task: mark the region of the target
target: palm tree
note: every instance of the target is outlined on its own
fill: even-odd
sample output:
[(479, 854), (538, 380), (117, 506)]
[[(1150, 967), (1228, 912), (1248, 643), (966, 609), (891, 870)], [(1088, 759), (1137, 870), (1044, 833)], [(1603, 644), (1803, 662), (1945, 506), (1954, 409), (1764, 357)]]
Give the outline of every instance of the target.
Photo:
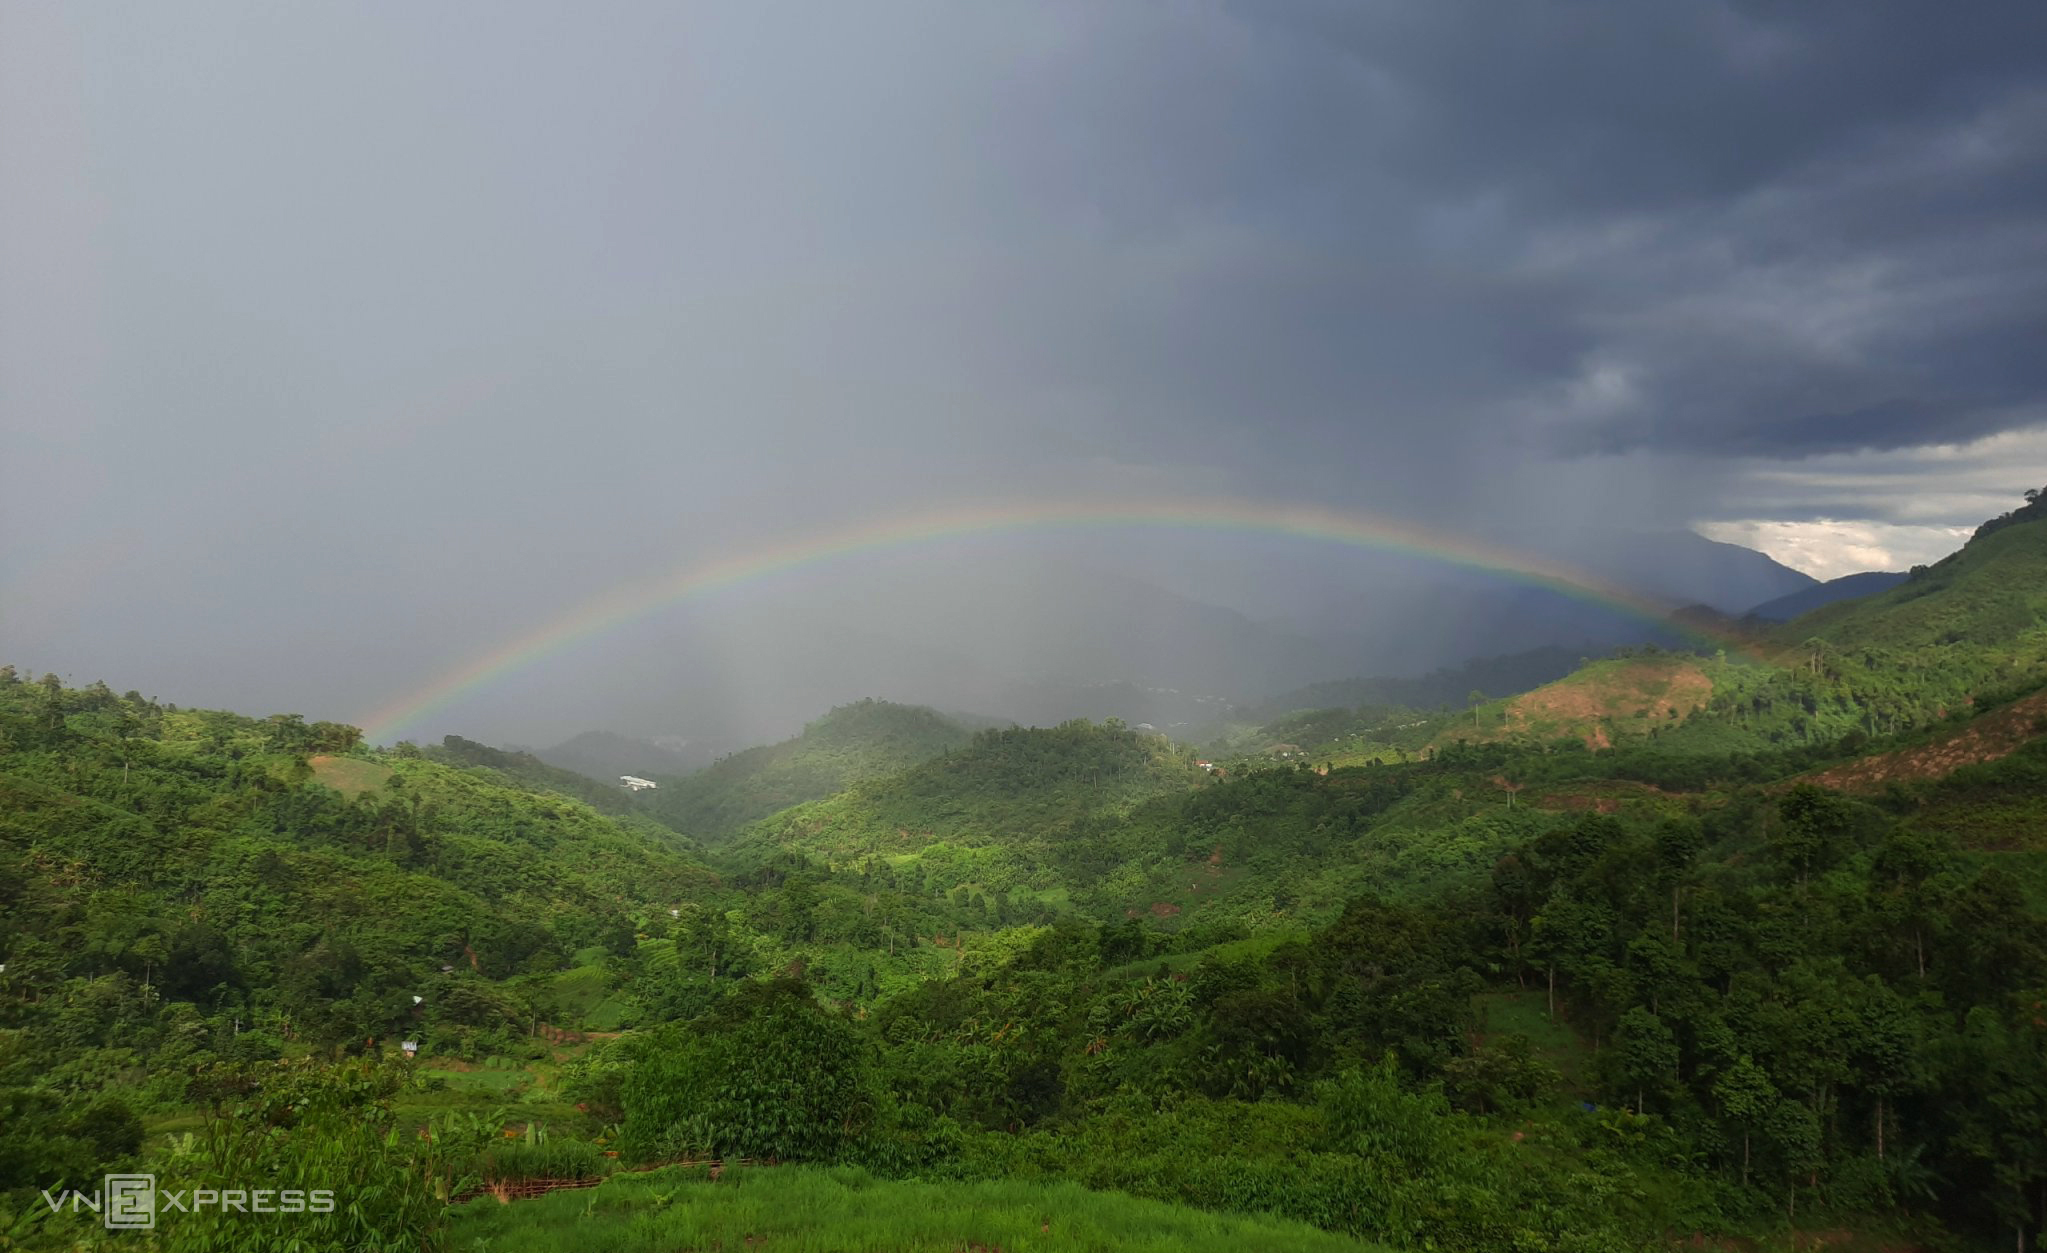
[(1905, 1203), (1908, 1214), (1911, 1202), (1930, 1203), (1938, 1199), (1944, 1179), (1921, 1159), (1925, 1146), (1919, 1143), (1902, 1154), (1894, 1154), (1888, 1161), (1893, 1191), (1899, 1201)]

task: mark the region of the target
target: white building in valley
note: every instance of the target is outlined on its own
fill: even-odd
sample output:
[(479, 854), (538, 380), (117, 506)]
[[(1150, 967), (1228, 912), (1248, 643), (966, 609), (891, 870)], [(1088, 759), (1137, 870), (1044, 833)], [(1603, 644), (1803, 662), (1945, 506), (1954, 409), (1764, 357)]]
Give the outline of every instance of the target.
[(630, 775), (621, 775), (620, 780), (621, 784), (629, 790), (636, 791), (647, 789), (653, 789), (658, 786), (654, 781)]

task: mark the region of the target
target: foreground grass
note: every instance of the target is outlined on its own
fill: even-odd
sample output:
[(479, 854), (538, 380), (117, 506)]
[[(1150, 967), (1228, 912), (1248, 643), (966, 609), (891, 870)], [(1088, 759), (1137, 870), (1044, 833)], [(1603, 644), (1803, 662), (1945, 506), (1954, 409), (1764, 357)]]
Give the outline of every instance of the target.
[(449, 1242), (454, 1249), (538, 1253), (664, 1253), (756, 1249), (779, 1253), (1080, 1253), (1112, 1250), (1165, 1253), (1362, 1253), (1375, 1247), (1292, 1222), (1214, 1214), (1062, 1183), (1006, 1182), (954, 1184), (880, 1180), (856, 1168), (735, 1168), (713, 1183), (702, 1170), (669, 1169), (616, 1176), (597, 1188), (502, 1204), (486, 1199), (456, 1209)]

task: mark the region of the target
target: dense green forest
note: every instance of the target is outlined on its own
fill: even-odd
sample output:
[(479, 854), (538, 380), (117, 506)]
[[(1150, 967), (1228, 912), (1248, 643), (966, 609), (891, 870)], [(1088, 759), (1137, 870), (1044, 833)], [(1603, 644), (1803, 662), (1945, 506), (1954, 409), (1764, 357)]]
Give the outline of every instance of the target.
[(663, 819), (642, 794), (620, 788), (615, 779), (598, 779), (550, 764), (531, 753), (501, 749), (456, 735), (445, 736), (441, 745), (420, 749), (421, 756), (457, 767), (483, 767), (530, 787), (569, 795), (604, 813), (616, 816), (633, 815)]
[[(1426, 710), (1385, 703), (1284, 712), (1266, 726), (1199, 749), (1112, 722), (968, 731), (932, 713), (873, 701), (833, 711), (802, 735), (637, 797), (469, 740), (381, 749), (335, 722), (240, 717), (0, 671), (0, 1248), (711, 1248), (1193, 1248), (1626, 1250), (1689, 1247), (2027, 1248), (2047, 1223), (2047, 522), (2031, 504), (1895, 589), (1707, 650), (1604, 658), (1535, 691)], [(132, 1167), (174, 1186), (339, 1188), (331, 1214), (166, 1214), (155, 1233), (116, 1232), (43, 1198)], [(602, 1185), (499, 1206), (528, 1180)]]
[(805, 727), (800, 735), (776, 744), (751, 748), (724, 758), (705, 769), (679, 778), (665, 778), (649, 799), (653, 811), (677, 828), (705, 840), (722, 839), (750, 822), (797, 804), (827, 797), (859, 781), (891, 775), (965, 743), (971, 733), (955, 721), (930, 709), (870, 699), (835, 709)]

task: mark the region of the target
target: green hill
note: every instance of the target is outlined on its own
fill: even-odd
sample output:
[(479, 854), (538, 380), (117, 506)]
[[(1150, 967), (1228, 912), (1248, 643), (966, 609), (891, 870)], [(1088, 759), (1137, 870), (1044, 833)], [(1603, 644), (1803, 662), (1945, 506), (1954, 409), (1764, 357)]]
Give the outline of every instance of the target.
[(1791, 651), (1816, 637), (1844, 653), (1859, 654), (1874, 669), (1909, 652), (1910, 662), (1893, 668), (2008, 681), (2047, 677), (2047, 635), (2041, 621), (2047, 606), (2047, 498), (1986, 524), (1957, 552), (1930, 566), (1914, 567), (1904, 583), (1872, 596), (1826, 606), (1778, 629), (1772, 638)]
[(421, 751), (429, 759), (462, 768), (481, 768), (495, 772), (520, 787), (572, 796), (599, 811), (613, 816), (660, 817), (641, 795), (621, 788), (614, 779), (600, 781), (574, 770), (552, 765), (531, 753), (499, 749), (456, 735), (447, 735), (440, 746), (427, 748)]
[(263, 720), (159, 705), (135, 695), (26, 682), (0, 670), (0, 882), (7, 883), (0, 947), (8, 955), (4, 979), (20, 998), (7, 1023), (40, 1043), (21, 1054), (81, 1083), (89, 1061), (60, 1047), (77, 1030), (132, 1054), (162, 1051), (181, 1028), (155, 1007), (186, 1001), (197, 1024), (223, 1013), (243, 1050), (296, 1041), (325, 1045), (404, 1032), (496, 1049), (547, 1010), (544, 982), (587, 948), (629, 953), (637, 924), (655, 910), (723, 894), (718, 880), (673, 833), (641, 817), (609, 817), (570, 797), (521, 784), (496, 772), (362, 747), (354, 728), (284, 716)]
[(834, 859), (909, 852), (937, 842), (1002, 846), (1018, 856), (1099, 816), (1115, 814), (1150, 796), (1189, 789), (1202, 778), (1191, 752), (1160, 735), (1133, 731), (1113, 720), (1103, 725), (1076, 720), (1053, 728), (1013, 728), (978, 732), (956, 749), (896, 773), (857, 784), (828, 799), (784, 810), (746, 830), (736, 853), (759, 860), (774, 850), (792, 849)]
[(665, 779), (650, 800), (653, 811), (677, 829), (706, 840), (722, 840), (750, 822), (803, 802), (821, 799), (860, 781), (896, 773), (966, 743), (971, 733), (964, 726), (930, 709), (870, 699), (834, 709), (789, 740), (736, 753), (688, 777)]
[(1915, 568), (1904, 583), (1869, 597), (1831, 604), (1757, 637), (1757, 659), (1708, 668), (1714, 691), (1706, 707), (1683, 727), (1660, 733), (1662, 744), (1673, 751), (1779, 750), (1799, 746), (1841, 745), (1844, 755), (1858, 754), (1869, 739), (1913, 734), (1937, 723), (1990, 707), (2047, 685), (2047, 517), (2036, 502), (1985, 525), (1962, 549), (1932, 566)]

